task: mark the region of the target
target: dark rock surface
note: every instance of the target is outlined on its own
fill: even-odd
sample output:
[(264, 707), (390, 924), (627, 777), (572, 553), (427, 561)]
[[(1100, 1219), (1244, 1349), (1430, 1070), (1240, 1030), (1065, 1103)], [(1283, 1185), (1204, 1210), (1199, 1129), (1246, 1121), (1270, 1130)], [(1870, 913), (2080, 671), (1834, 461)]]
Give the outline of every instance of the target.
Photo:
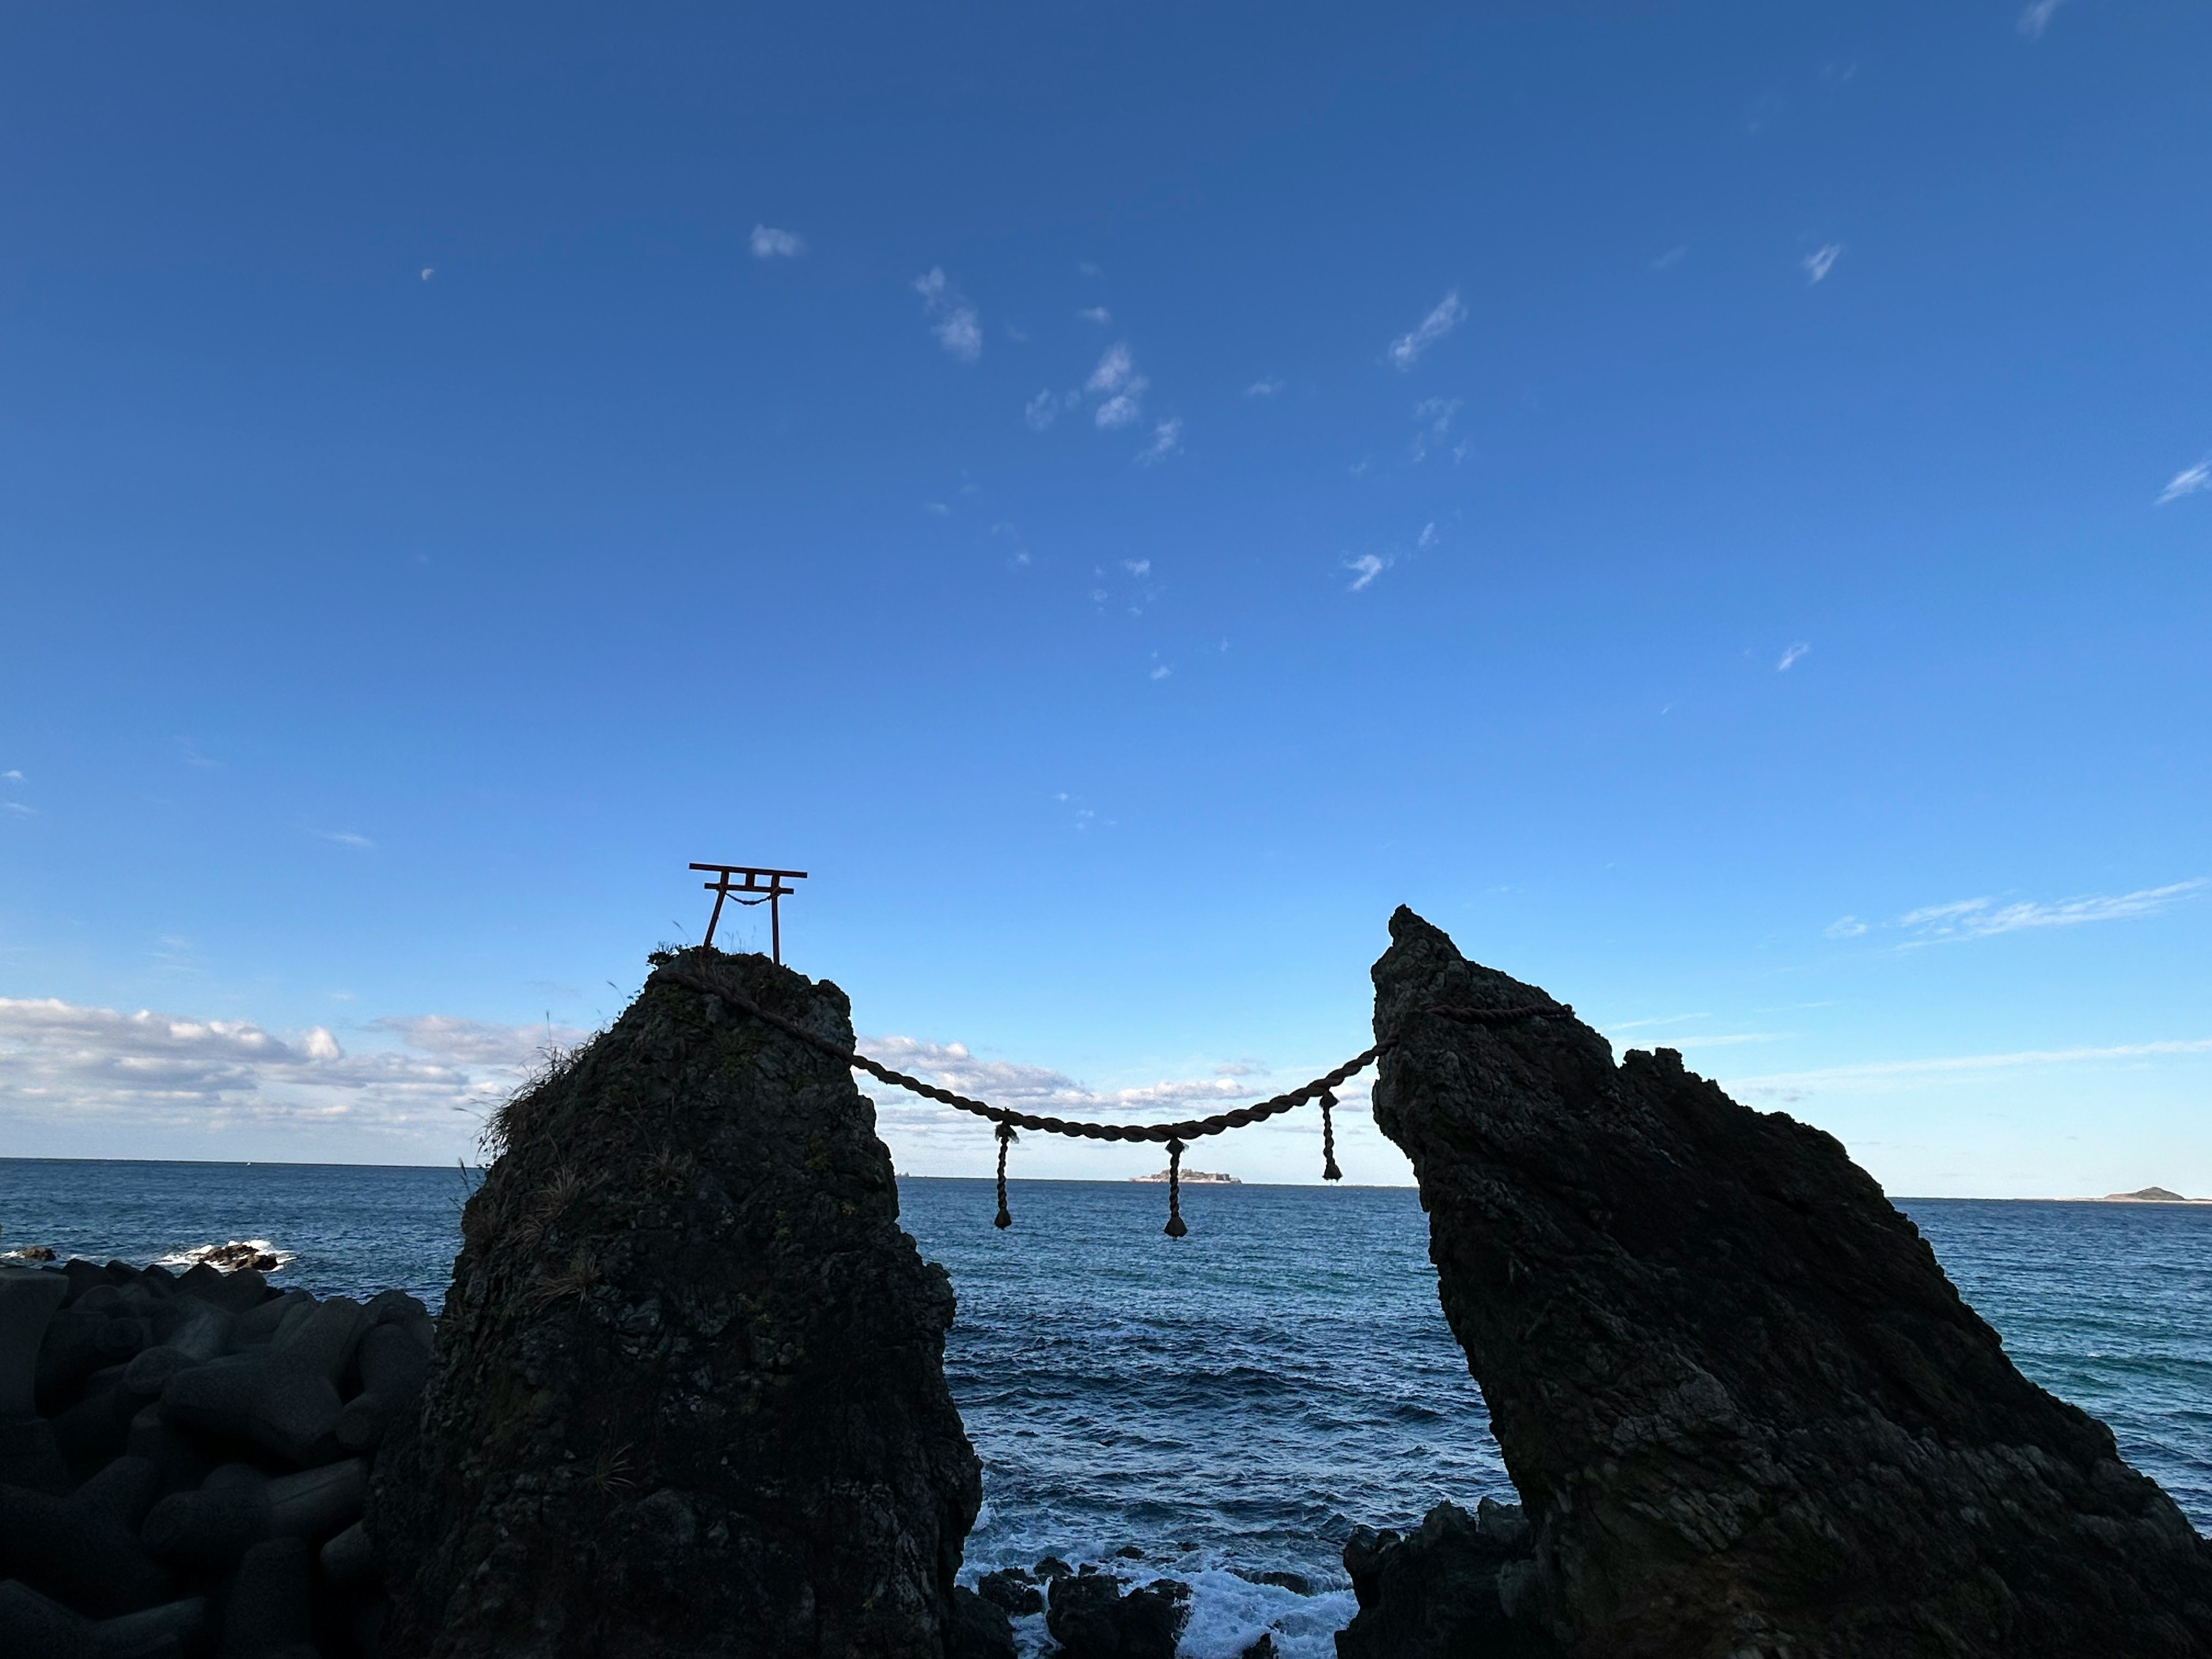
[(1738, 1105), (1664, 1049), (1614, 1062), (1601, 1036), (1566, 1014), (1490, 1024), (1431, 1010), (1548, 1004), (1542, 991), (1464, 960), (1443, 933), (1401, 908), (1376, 972), (1377, 1033), (1396, 1036), (1373, 1091), (1376, 1121), (1412, 1158), (1430, 1221), (1443, 1307), (1489, 1403), (1495, 1432), (1532, 1526), (1533, 1563), (1515, 1611), (1575, 1656), (2160, 1656), (2212, 1654), (2212, 1552), (2160, 1488), (2119, 1461), (2107, 1428), (2022, 1378), (1990, 1328), (1962, 1302), (1913, 1226), (1826, 1133)]
[(952, 1580), (981, 1497), (980, 1472), (942, 1376), (942, 1344), (954, 1310), (950, 1283), (901, 1231), (890, 1160), (847, 1069), (679, 978), (719, 983), (845, 1046), (852, 1041), (846, 997), (760, 957), (691, 950), (666, 958), (618, 1022), (504, 1113), (505, 1150), (470, 1203), (419, 1433), (374, 1491), (368, 1527), (399, 1587), (392, 1655), (638, 1656), (935, 1656), (981, 1614), (957, 1613)]
[(1478, 1517), (1448, 1502), (1434, 1507), (1413, 1534), (1358, 1528), (1343, 1553), (1360, 1611), (1335, 1642), (1341, 1659), (1454, 1659), (1474, 1653), (1490, 1659), (1534, 1659), (1559, 1651), (1547, 1632), (1531, 1621), (1510, 1618), (1507, 1602), (1519, 1601), (1534, 1573), (1530, 1531), (1517, 1506), (1501, 1505), (1486, 1498)]
[(411, 1418), (434, 1334), (427, 1310), (412, 1297), (389, 1291), (368, 1304), (271, 1289), (260, 1273), (196, 1266), (185, 1273), (75, 1259), (53, 1269), (0, 1269), (0, 1395), (28, 1408), (0, 1420), (0, 1656), (13, 1659), (372, 1658), (381, 1590), (372, 1571), (318, 1571), (315, 1552), (358, 1526), (378, 1437), (348, 1449), (328, 1432), (366, 1393), (362, 1351), (378, 1352), (386, 1410)]
[(1112, 1574), (1087, 1570), (1052, 1578), (1046, 1616), (1047, 1626), (1061, 1659), (1174, 1659), (1179, 1634), (1188, 1616), (1188, 1586), (1164, 1578), (1124, 1592), (1122, 1583)]

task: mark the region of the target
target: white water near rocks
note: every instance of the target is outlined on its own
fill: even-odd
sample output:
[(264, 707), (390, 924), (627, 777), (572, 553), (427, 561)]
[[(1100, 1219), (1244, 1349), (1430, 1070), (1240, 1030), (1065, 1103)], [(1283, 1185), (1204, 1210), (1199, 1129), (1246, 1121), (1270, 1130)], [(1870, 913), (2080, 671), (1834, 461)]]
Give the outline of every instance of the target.
[[(1409, 1526), (1433, 1503), (1507, 1491), (1476, 1389), (1438, 1311), (1418, 1200), (1406, 1189), (1208, 1186), (1184, 1192), (1188, 1238), (1164, 1238), (1164, 1192), (1126, 1182), (1013, 1182), (1014, 1229), (996, 1232), (988, 1182), (902, 1181), (902, 1218), (927, 1255), (947, 1265), (960, 1297), (960, 1317), (947, 1343), (947, 1376), (985, 1465), (986, 1508), (969, 1541), (968, 1575), (1045, 1555), (1103, 1562), (1133, 1546), (1145, 1559), (1114, 1562), (1130, 1577), (1170, 1574), (1194, 1586), (1182, 1651), (1192, 1659), (1232, 1659), (1265, 1628), (1285, 1656), (1324, 1659), (1353, 1607), (1337, 1555), (1353, 1524)], [(2202, 1529), (2212, 1514), (2212, 1208), (1904, 1200), (1962, 1291), (2001, 1332), (2024, 1372), (2112, 1424), (2125, 1456), (2164, 1484)], [(145, 1263), (212, 1242), (265, 1240), (288, 1261), (273, 1280), (325, 1293), (404, 1288), (437, 1304), (454, 1247), (465, 1177), (453, 1170), (0, 1160), (0, 1243)], [(1305, 1596), (1241, 1575), (1302, 1573), (1320, 1593)], [(1042, 1619), (1020, 1621), (1028, 1651), (1043, 1644)]]

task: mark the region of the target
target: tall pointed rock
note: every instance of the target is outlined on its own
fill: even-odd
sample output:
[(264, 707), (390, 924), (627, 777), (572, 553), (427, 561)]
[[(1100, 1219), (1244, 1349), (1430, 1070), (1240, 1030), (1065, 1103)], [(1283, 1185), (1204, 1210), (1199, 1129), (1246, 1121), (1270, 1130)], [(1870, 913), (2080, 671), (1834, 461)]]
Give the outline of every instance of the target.
[(695, 950), (666, 958), (618, 1022), (503, 1112), (504, 1149), (470, 1202), (417, 1440), (380, 1466), (370, 1527), (397, 1577), (392, 1655), (646, 1659), (682, 1656), (934, 1659), (954, 1625), (952, 1579), (980, 1501), (980, 1468), (947, 1392), (941, 1350), (955, 1308), (949, 1280), (900, 1229), (894, 1174), (867, 1101), (837, 1063), (695, 987), (718, 983), (843, 1046), (853, 1042), (846, 996), (759, 957)]
[(1497, 1438), (1533, 1526), (1534, 1559), (1498, 1583), (1526, 1650), (1593, 1659), (1893, 1658), (1897, 1656), (2179, 1656), (2212, 1653), (2212, 1552), (2160, 1487), (2122, 1462), (2106, 1426), (2026, 1380), (1948, 1280), (1926, 1243), (1831, 1136), (1785, 1116), (1744, 1109), (1662, 1049), (1613, 1061), (1606, 1040), (1566, 1012), (1485, 1021), (1466, 1011), (1557, 1006), (1541, 990), (1465, 960), (1443, 933), (1401, 908), (1375, 973), (1377, 1035), (1395, 1036), (1373, 1092), (1376, 1123), (1413, 1161), (1445, 1312), (1488, 1401)]

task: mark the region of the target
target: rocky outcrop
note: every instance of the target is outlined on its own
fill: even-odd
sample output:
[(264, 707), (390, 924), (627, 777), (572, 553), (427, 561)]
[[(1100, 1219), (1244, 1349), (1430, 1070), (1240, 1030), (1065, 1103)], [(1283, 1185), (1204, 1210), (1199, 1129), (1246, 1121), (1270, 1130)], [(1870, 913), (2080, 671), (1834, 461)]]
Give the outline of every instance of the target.
[(1179, 1635), (1188, 1617), (1189, 1587), (1177, 1580), (1161, 1578), (1126, 1590), (1116, 1575), (1085, 1566), (1080, 1572), (1056, 1573), (1050, 1580), (1045, 1620), (1060, 1659), (1174, 1659)]
[(1532, 1535), (1519, 1507), (1485, 1498), (1474, 1516), (1449, 1503), (1437, 1504), (1412, 1534), (1358, 1528), (1347, 1543), (1343, 1557), (1361, 1611), (1336, 1639), (1340, 1659), (1461, 1659), (1470, 1654), (1486, 1659), (1553, 1659), (1558, 1651), (1547, 1632), (1521, 1608), (1534, 1575)]
[(1443, 1309), (1468, 1356), (1530, 1525), (1531, 1565), (1514, 1601), (1517, 1621), (1579, 1659), (1957, 1656), (2174, 1656), (2212, 1653), (2212, 1552), (2157, 1486), (2121, 1462), (2106, 1427), (2022, 1378), (1992, 1331), (1959, 1297), (1916, 1230), (1829, 1135), (1783, 1115), (1745, 1109), (1663, 1049), (1614, 1060), (1604, 1039), (1565, 1012), (1485, 1021), (1479, 1012), (1553, 1004), (1542, 991), (1465, 960), (1439, 930), (1401, 908), (1376, 975), (1377, 1035), (1394, 1036), (1373, 1092), (1376, 1122), (1411, 1157), (1428, 1214)]
[(398, 1586), (392, 1654), (649, 1659), (655, 1656), (870, 1656), (918, 1659), (988, 1640), (1005, 1615), (952, 1584), (980, 1497), (980, 1471), (943, 1379), (942, 1344), (955, 1305), (949, 1281), (900, 1229), (891, 1162), (847, 1069), (713, 995), (719, 984), (847, 1048), (853, 1040), (845, 995), (757, 957), (697, 950), (667, 957), (617, 1023), (505, 1111), (503, 1152), (468, 1205), (434, 1375), (407, 1472), (379, 1479), (369, 1524)]

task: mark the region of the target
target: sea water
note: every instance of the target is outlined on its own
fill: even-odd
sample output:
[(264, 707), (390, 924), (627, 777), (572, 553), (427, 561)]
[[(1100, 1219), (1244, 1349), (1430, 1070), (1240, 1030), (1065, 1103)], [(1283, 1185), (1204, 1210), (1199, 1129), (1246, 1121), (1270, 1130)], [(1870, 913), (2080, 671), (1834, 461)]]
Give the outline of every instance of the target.
[[(1174, 1576), (1194, 1589), (1182, 1650), (1191, 1659), (1231, 1659), (1267, 1628), (1285, 1656), (1324, 1659), (1354, 1606), (1338, 1558), (1352, 1526), (1411, 1527), (1433, 1503), (1511, 1493), (1480, 1398), (1438, 1309), (1424, 1218), (1410, 1189), (1186, 1187), (1187, 1238), (1164, 1237), (1164, 1189), (1137, 1183), (1014, 1182), (1012, 1230), (994, 1230), (990, 1182), (909, 1178), (900, 1183), (903, 1224), (952, 1275), (960, 1311), (945, 1347), (948, 1382), (984, 1465), (986, 1505), (969, 1540), (967, 1575), (1043, 1556), (1103, 1561), (1126, 1549), (1125, 1571)], [(2212, 1207), (1910, 1200), (1899, 1200), (2025, 1374), (2109, 1422), (2128, 1461), (2160, 1481), (2203, 1530), (2212, 1520)], [(456, 1169), (0, 1160), (0, 1243), (143, 1263), (229, 1240), (259, 1239), (284, 1262), (275, 1282), (356, 1295), (393, 1285), (440, 1301), (471, 1176)], [(1314, 1594), (1254, 1582), (1263, 1572), (1303, 1576)], [(1042, 1643), (1042, 1620), (1021, 1620), (1026, 1651)]]

